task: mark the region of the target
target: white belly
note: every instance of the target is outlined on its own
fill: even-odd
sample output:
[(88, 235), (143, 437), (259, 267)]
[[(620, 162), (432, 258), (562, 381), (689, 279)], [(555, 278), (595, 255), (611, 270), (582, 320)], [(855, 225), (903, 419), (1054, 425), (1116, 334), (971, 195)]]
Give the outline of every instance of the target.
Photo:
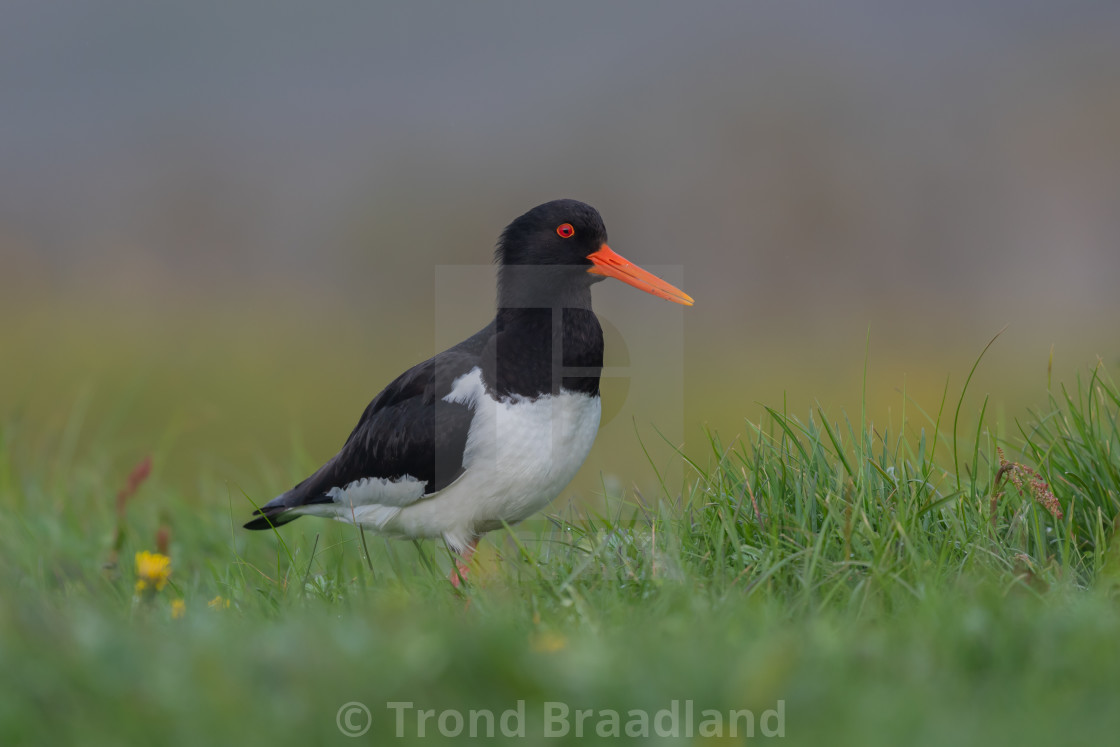
[[(545, 395), (532, 400), (516, 397), (496, 401), (486, 394), (478, 368), (457, 379), (446, 401), (461, 403), (473, 408), (475, 413), (467, 438), (463, 461), (464, 473), (442, 491), (392, 512), (372, 505), (358, 508), (353, 518), (384, 532), (411, 537), (443, 536), (453, 549), (460, 550), (477, 534), (527, 519), (552, 501), (573, 478), (588, 455), (599, 427), (601, 408), (599, 396), (561, 390), (558, 395)], [(351, 516), (338, 516), (347, 521)]]

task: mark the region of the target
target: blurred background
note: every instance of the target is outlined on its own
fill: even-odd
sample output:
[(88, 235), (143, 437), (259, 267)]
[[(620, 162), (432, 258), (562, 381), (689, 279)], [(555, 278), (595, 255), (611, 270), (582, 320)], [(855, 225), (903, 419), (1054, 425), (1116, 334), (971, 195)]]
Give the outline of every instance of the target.
[(612, 282), (596, 286), (596, 308), (609, 323), (605, 427), (572, 495), (656, 485), (637, 435), (660, 469), (672, 462), (671, 443), (702, 455), (709, 426), (729, 442), (771, 406), (807, 417), (819, 403), (833, 420), (862, 412), (897, 432), (905, 411), (916, 433), (947, 391), (951, 413), (971, 365), (990, 338), (1007, 327), (979, 368), (963, 410), (972, 425), (985, 395), (999, 437), (1014, 438), (1014, 421), (1045, 405), (1052, 356), (1054, 386), (1120, 356), (1120, 4), (1109, 2), (776, 3), (708, 2), (236, 3), (16, 2), (6, 3), (0, 40), (0, 413), (26, 452), (62, 459), (110, 444), (125, 468), (146, 451), (157, 451), (157, 469), (189, 495), (199, 474), (266, 500), (335, 452), (369, 399), (398, 372), (487, 323), (492, 311), (491, 250), (502, 227), (531, 206), (560, 196), (586, 200), (603, 212), (615, 250), (677, 283), (698, 300), (685, 310)]

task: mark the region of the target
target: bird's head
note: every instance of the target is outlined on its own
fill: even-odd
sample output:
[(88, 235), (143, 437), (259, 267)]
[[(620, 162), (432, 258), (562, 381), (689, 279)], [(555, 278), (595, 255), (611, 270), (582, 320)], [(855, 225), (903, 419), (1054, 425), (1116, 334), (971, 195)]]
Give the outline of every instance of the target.
[[(616, 253), (608, 246), (606, 229), (598, 211), (584, 203), (569, 198), (545, 203), (534, 208), (514, 220), (503, 232), (496, 253), (496, 259), (502, 269), (502, 286), (520, 282), (512, 278), (545, 277), (544, 283), (587, 289), (592, 283), (611, 277), (662, 298), (685, 305), (692, 305), (694, 299), (672, 285), (635, 265)], [(538, 284), (527, 280), (521, 283), (527, 287)], [(530, 268), (545, 268), (539, 271)]]

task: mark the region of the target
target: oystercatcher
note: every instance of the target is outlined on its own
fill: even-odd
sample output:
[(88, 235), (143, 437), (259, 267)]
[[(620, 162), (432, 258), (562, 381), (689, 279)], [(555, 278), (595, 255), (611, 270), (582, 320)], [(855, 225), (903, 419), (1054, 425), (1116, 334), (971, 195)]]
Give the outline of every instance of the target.
[(540, 204), (512, 222), (502, 233), (494, 256), (499, 266), (496, 319), (475, 335), (401, 374), (371, 401), (340, 451), (312, 475), (256, 511), (246, 529), (265, 530), (305, 515), (324, 516), (355, 524), (389, 536), (408, 538), (441, 537), (458, 559), (450, 579), (458, 587), (470, 557), (483, 533), (526, 519), (552, 501), (572, 479), (590, 451), (601, 417), (599, 382), (603, 359), (603, 334), (592, 308), (591, 285), (610, 276), (677, 304), (692, 305), (693, 298), (610, 250), (600, 213), (585, 203), (567, 199)]

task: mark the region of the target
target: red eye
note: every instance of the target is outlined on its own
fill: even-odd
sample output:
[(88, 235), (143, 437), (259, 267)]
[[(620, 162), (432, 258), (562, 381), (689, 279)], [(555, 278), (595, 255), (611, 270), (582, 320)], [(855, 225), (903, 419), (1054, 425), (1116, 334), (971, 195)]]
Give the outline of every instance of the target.
[(575, 232), (573, 226), (569, 223), (565, 223), (558, 226), (556, 229), (558, 235), (563, 238), (569, 238), (573, 236)]

